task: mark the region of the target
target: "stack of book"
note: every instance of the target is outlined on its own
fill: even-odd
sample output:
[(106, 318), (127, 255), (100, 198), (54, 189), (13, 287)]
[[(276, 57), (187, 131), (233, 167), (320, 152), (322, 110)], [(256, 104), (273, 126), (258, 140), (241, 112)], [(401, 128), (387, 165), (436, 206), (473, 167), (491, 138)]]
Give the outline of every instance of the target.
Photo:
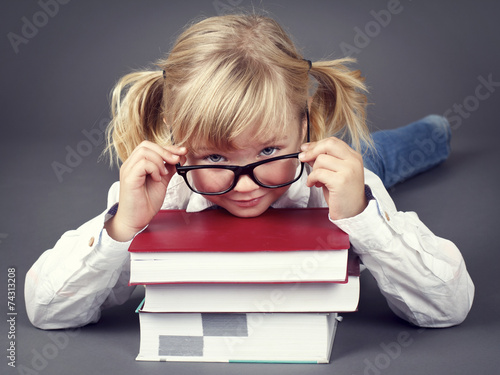
[(270, 209), (256, 218), (237, 218), (220, 208), (191, 214), (181, 210), (160, 211), (145, 231), (136, 237), (130, 246), (131, 262), (130, 285), (145, 285), (145, 298), (138, 309), (140, 320), (140, 348), (137, 360), (152, 361), (194, 361), (237, 362), (328, 363), (335, 335), (339, 312), (356, 311), (359, 298), (359, 260), (350, 249), (348, 236), (328, 220), (328, 210), (321, 208), (303, 208), (299, 209)]

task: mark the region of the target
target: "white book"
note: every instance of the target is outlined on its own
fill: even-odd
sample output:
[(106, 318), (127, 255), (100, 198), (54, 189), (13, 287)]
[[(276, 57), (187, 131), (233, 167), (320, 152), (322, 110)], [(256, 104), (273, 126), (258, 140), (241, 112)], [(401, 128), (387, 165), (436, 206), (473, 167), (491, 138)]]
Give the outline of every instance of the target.
[(140, 361), (178, 361), (201, 362), (267, 362), (290, 363), (328, 363), (329, 361), (337, 325), (337, 313), (153, 313), (142, 310), (139, 312), (141, 329), (140, 352), (136, 359)]
[(296, 283), (274, 284), (214, 284), (210, 283), (200, 284), (162, 284), (146, 285), (144, 309), (150, 312), (333, 312), (351, 312), (356, 310), (359, 302), (359, 276), (349, 275), (348, 283)]

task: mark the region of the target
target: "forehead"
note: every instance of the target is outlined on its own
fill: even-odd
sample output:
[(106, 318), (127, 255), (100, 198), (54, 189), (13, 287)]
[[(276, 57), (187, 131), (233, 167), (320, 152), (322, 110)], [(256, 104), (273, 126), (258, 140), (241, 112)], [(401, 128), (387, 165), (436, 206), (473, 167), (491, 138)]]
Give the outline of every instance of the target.
[(237, 135), (231, 143), (243, 146), (248, 142), (264, 144), (286, 142), (295, 139), (299, 128), (297, 123), (294, 120), (292, 123), (280, 124), (270, 124), (266, 125), (257, 123), (247, 126), (241, 133)]
[(284, 147), (292, 143), (298, 142), (301, 138), (300, 123), (297, 116), (293, 116), (291, 120), (285, 124), (264, 124), (260, 122), (255, 122), (250, 125), (243, 126), (237, 131), (229, 133), (224, 137), (217, 137), (206, 139), (191, 140), (190, 144), (190, 148), (197, 151), (209, 150), (212, 151), (229, 151), (263, 147), (278, 146)]

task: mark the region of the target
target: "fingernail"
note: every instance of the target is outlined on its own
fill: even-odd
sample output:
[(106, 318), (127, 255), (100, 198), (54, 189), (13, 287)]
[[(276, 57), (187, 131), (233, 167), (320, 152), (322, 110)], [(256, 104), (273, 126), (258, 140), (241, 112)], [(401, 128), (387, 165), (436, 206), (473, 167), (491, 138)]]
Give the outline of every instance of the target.
[(303, 160), (305, 157), (305, 152), (300, 152), (298, 156), (299, 160)]

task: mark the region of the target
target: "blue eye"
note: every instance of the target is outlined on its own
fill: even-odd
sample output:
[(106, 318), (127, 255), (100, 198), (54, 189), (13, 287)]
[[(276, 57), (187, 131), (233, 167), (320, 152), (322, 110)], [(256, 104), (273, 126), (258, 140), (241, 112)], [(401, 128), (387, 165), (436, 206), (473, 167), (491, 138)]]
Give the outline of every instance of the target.
[(262, 155), (265, 156), (270, 156), (274, 154), (278, 149), (277, 147), (265, 147), (261, 152)]
[(206, 160), (212, 163), (219, 163), (223, 161), (224, 161), (224, 157), (220, 155), (216, 154), (211, 154), (213, 155), (208, 155), (206, 158)]

